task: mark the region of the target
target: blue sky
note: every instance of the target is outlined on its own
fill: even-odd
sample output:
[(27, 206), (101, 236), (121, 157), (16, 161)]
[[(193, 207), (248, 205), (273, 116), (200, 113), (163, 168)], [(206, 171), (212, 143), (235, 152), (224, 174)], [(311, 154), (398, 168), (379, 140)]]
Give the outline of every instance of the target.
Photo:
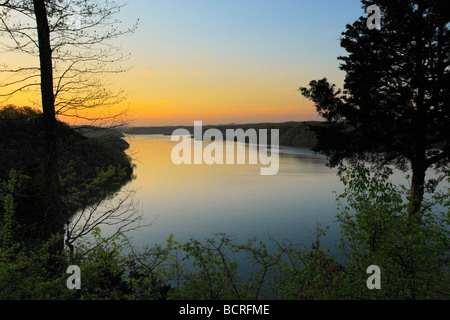
[(345, 24), (353, 22), (365, 14), (359, 0), (142, 0), (132, 0), (121, 10), (120, 17), (125, 27), (140, 19), (139, 27), (133, 35), (121, 39), (123, 50), (130, 51), (132, 71), (116, 78), (116, 82), (130, 94), (131, 115), (141, 124), (188, 124), (195, 120), (202, 120), (207, 123), (281, 121), (318, 119), (314, 107), (295, 90), (312, 80), (325, 77), (340, 86), (345, 75), (338, 70), (339, 62), (336, 57), (345, 53), (339, 46), (340, 33), (345, 30)]

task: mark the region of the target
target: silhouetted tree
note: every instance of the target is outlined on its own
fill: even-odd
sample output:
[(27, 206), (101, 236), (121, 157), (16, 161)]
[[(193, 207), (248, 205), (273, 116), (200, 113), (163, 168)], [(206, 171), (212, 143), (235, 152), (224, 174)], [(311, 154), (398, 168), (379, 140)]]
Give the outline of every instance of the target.
[(113, 1), (61, 0), (0, 0), (0, 31), (9, 41), (1, 41), (12, 51), (24, 53), (39, 57), (39, 65), (12, 68), (5, 66), (0, 71), (8, 75), (7, 81), (0, 84), (2, 89), (1, 96), (9, 98), (15, 94), (38, 87), (41, 97), (47, 156), (44, 165), (46, 184), (45, 196), (47, 208), (43, 225), (47, 227), (46, 233), (63, 235), (66, 218), (61, 202), (57, 144), (58, 134), (57, 115), (85, 117), (80, 114), (83, 110), (115, 103), (120, 100), (120, 94), (114, 94), (107, 91), (98, 77), (101, 74), (124, 71), (119, 68), (108, 68), (107, 64), (119, 61), (125, 57), (109, 41), (126, 33), (133, 32), (135, 27), (124, 31), (119, 30), (116, 26), (120, 21), (111, 18), (122, 8)]
[(443, 0), (380, 0), (372, 1), (362, 0), (363, 9), (376, 4), (381, 10), (381, 30), (369, 29), (367, 25), (367, 17), (361, 17), (342, 33), (341, 45), (349, 55), (337, 58), (342, 61), (340, 69), (346, 72), (343, 90), (338, 89), (326, 79), (310, 82), (309, 87), (300, 89), (303, 95), (315, 103), (318, 113), (328, 122), (328, 126), (318, 129), (319, 143), (315, 150), (327, 155), (331, 166), (342, 164), (344, 160), (354, 160), (371, 161), (381, 166), (392, 164), (403, 170), (411, 169), (412, 173), (410, 196), (411, 206), (410, 213), (412, 217), (421, 208), (426, 182), (426, 172), (430, 167), (438, 168), (448, 164), (450, 157), (450, 37), (449, 29), (450, 15), (450, 2)]

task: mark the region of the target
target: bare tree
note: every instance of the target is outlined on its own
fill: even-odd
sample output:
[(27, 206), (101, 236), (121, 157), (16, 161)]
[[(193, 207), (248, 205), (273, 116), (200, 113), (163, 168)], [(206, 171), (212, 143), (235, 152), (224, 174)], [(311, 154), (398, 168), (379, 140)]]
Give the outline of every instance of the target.
[(87, 112), (93, 108), (109, 106), (117, 103), (123, 99), (122, 93), (113, 93), (108, 91), (101, 78), (108, 74), (126, 71), (117, 66), (117, 62), (122, 61), (126, 58), (114, 44), (114, 38), (134, 32), (137, 24), (126, 30), (120, 30), (117, 25), (121, 22), (113, 18), (120, 10), (122, 6), (108, 0), (0, 0), (0, 35), (3, 35), (2, 44), (9, 51), (25, 54), (38, 58), (30, 65), (2, 66), (0, 70), (6, 76), (0, 83), (0, 95), (5, 101), (17, 94), (27, 91), (40, 92), (47, 154), (44, 166), (45, 183), (47, 187), (46, 194), (47, 208), (44, 224), (49, 226), (49, 235), (64, 234), (64, 225), (67, 217), (62, 209), (58, 166), (57, 133), (57, 116), (75, 117), (95, 121), (117, 118), (121, 114), (90, 117)]
[(66, 221), (66, 232), (65, 243), (73, 255), (74, 251), (74, 244), (83, 242), (91, 235), (94, 230), (103, 228), (110, 229), (109, 237), (113, 238), (117, 235), (142, 227), (142, 217), (139, 206), (136, 202), (134, 196), (135, 192), (131, 190), (123, 190), (115, 197), (114, 201), (108, 201), (98, 200), (93, 204), (82, 209), (70, 220)]
[(126, 59), (128, 55), (122, 53), (121, 49), (114, 43), (114, 39), (124, 35), (134, 33), (138, 23), (122, 31), (118, 26), (121, 22), (114, 17), (123, 7), (110, 0), (99, 1), (91, 0), (4, 0), (0, 5), (0, 34), (4, 34), (2, 44), (8, 51), (19, 52), (40, 58), (40, 65), (18, 66), (14, 68), (3, 65), (0, 71), (9, 75), (4, 83), (0, 81), (0, 86), (3, 90), (0, 95), (5, 100), (21, 92), (39, 90), (46, 93), (46, 103), (42, 102), (42, 106), (51, 105), (50, 99), (53, 97), (54, 110), (48, 110), (56, 116), (73, 117), (94, 121), (115, 118), (125, 113), (90, 116), (88, 111), (94, 108), (111, 106), (123, 101), (125, 97), (123, 91), (115, 92), (107, 89), (105, 75), (127, 71), (124, 67), (118, 64)]

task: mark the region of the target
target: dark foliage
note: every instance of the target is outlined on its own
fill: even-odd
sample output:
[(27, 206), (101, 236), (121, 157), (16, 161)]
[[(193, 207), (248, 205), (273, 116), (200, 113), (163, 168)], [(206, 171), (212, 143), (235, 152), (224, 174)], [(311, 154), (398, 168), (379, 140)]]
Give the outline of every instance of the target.
[(370, 30), (367, 26), (367, 17), (362, 17), (351, 25), (347, 25), (346, 31), (342, 33), (341, 45), (349, 55), (338, 58), (343, 62), (340, 67), (346, 74), (343, 90), (338, 89), (326, 79), (310, 82), (309, 88), (301, 88), (302, 94), (314, 102), (320, 115), (326, 119), (330, 126), (319, 128), (317, 150), (327, 155), (332, 166), (340, 165), (343, 160), (354, 159), (373, 161), (379, 165), (394, 164), (401, 169), (412, 169), (412, 181), (411, 196), (413, 200), (412, 213), (417, 212), (423, 199), (425, 174), (428, 168), (445, 166), (450, 160), (450, 57), (449, 2), (442, 0), (417, 0), (411, 1), (391, 0), (363, 1), (363, 8), (374, 4), (380, 7), (382, 14), (382, 23), (381, 30)]
[[(47, 224), (53, 223), (46, 218), (46, 208), (49, 208), (44, 196), (46, 189), (44, 174), (44, 165), (46, 156), (42, 114), (30, 108), (16, 108), (11, 105), (0, 110), (0, 147), (2, 151), (0, 155), (0, 179), (6, 180), (12, 168), (29, 177), (14, 196), (17, 200), (16, 217), (18, 224), (23, 227), (17, 236), (24, 240), (33, 241), (37, 239), (48, 240), (48, 233)], [(77, 194), (77, 202), (65, 202), (63, 213), (66, 220), (78, 210), (94, 201), (120, 189), (122, 185), (131, 179), (133, 171), (130, 159), (124, 152), (124, 145), (118, 141), (120, 137), (110, 137), (88, 138), (75, 131), (66, 124), (58, 121), (57, 133), (58, 167), (61, 181), (67, 181), (61, 185), (60, 196), (66, 199), (74, 193), (74, 188), (81, 189)], [(111, 166), (124, 169), (126, 174), (117, 179), (106, 181), (98, 186), (99, 194), (84, 194), (82, 188), (98, 177), (98, 170), (106, 170)]]

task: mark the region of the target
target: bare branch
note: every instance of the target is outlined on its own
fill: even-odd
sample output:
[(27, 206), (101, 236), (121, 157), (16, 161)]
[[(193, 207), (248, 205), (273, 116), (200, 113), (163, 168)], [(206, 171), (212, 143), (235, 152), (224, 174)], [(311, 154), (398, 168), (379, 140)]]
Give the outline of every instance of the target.
[[(120, 21), (113, 17), (125, 5), (119, 5), (112, 1), (106, 1), (99, 3), (93, 3), (83, 0), (48, 0), (47, 5), (53, 66), (54, 88), (54, 100), (57, 107), (57, 114), (95, 122), (95, 118), (84, 115), (78, 112), (100, 107), (106, 108), (124, 101), (123, 91), (113, 94), (104, 90), (105, 85), (103, 81), (94, 75), (100, 76), (125, 72), (129, 68), (123, 68), (118, 64), (126, 60), (127, 55), (122, 54), (112, 41), (118, 37), (133, 33), (137, 27), (137, 23), (126, 29), (119, 29)], [(38, 53), (39, 47), (34, 15), (34, 8), (31, 1), (6, 0), (0, 2), (0, 28), (0, 34), (6, 35), (11, 41), (10, 45), (2, 44), (11, 51), (20, 51), (34, 56)], [(4, 67), (0, 72), (18, 74), (24, 72), (25, 76), (13, 78), (10, 82), (4, 81), (0, 89), (10, 88), (23, 83), (23, 85), (8, 92), (0, 92), (0, 96), (9, 98), (23, 90), (38, 85), (31, 82), (39, 75), (39, 66), (13, 67)], [(120, 112), (115, 116), (102, 116), (100, 120), (114, 119), (125, 114)]]
[(66, 245), (72, 248), (74, 243), (79, 242), (90, 236), (95, 229), (100, 228), (108, 228), (110, 232), (112, 227), (115, 227), (113, 234), (110, 236), (111, 238), (118, 234), (125, 233), (148, 225), (142, 223), (143, 216), (139, 211), (139, 207), (136, 203), (134, 196), (135, 191), (122, 191), (111, 201), (106, 201), (102, 200), (82, 210), (78, 214), (76, 218), (67, 223), (66, 228)]

